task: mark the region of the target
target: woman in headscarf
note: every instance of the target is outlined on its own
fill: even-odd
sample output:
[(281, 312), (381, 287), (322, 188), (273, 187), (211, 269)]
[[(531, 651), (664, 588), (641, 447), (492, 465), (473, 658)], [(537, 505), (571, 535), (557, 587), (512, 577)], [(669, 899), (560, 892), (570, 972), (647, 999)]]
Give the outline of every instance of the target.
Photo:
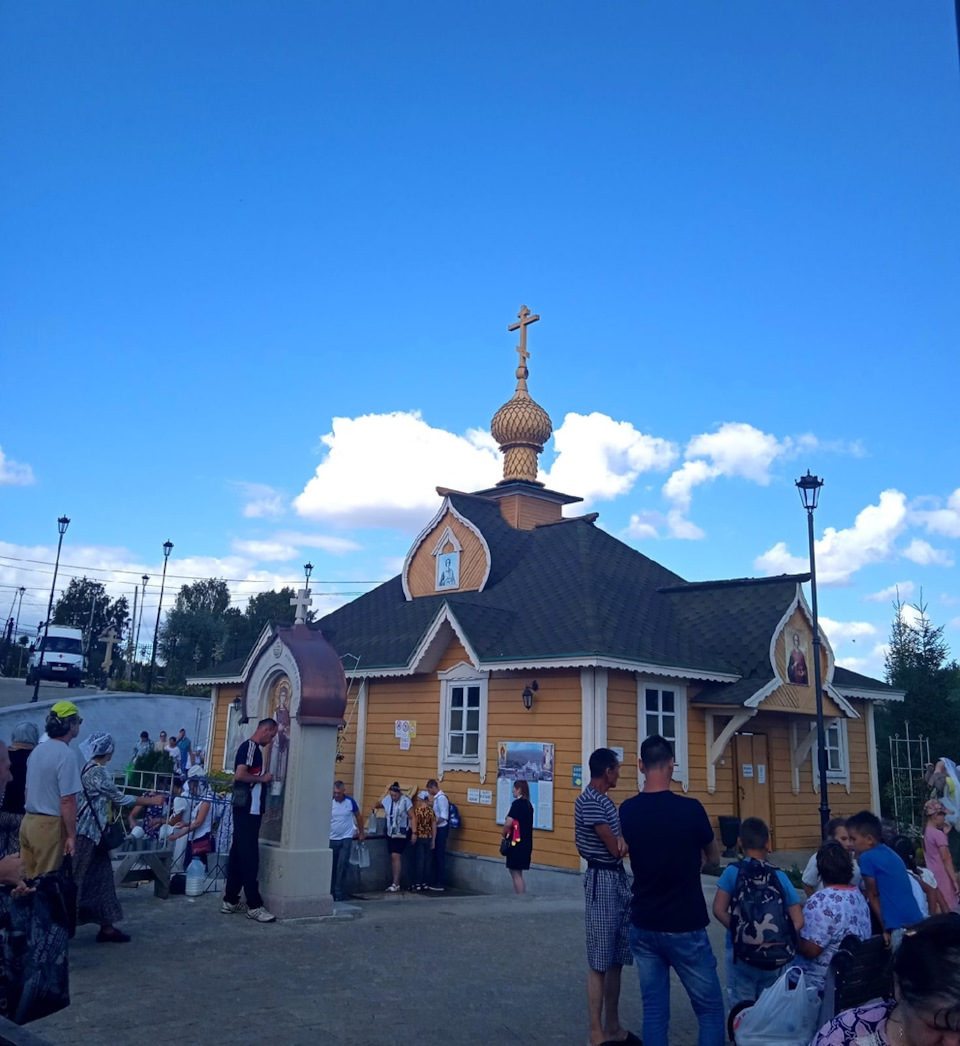
[(24, 812), (26, 772), (27, 758), (39, 741), (39, 730), (36, 724), (29, 722), (21, 722), (13, 729), (11, 742), (8, 747), (10, 762), (11, 780), (6, 786), (0, 806), (0, 859), (20, 851), (19, 834)]
[(97, 943), (125, 943), (131, 939), (114, 924), (122, 919), (122, 910), (115, 891), (110, 853), (99, 845), (109, 817), (108, 802), (120, 807), (146, 806), (156, 800), (146, 796), (136, 797), (124, 794), (118, 789), (106, 767), (114, 752), (115, 744), (110, 733), (98, 732), (91, 735), (80, 747), (87, 761), (81, 773), (82, 790), (78, 798), (78, 824), (74, 874), (78, 890), (78, 923), (97, 922), (100, 928), (96, 938)]

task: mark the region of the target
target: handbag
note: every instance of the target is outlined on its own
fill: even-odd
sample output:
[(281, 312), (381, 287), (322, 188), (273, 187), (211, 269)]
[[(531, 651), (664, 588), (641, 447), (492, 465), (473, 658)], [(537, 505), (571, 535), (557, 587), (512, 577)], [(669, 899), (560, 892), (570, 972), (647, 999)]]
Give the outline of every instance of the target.
[(251, 803), (251, 786), (245, 782), (235, 781), (231, 795), (231, 803), (234, 808), (245, 809), (249, 807)]
[(107, 853), (118, 848), (124, 843), (126, 836), (123, 826), (119, 819), (108, 821), (105, 825), (101, 824), (98, 814), (83, 779), (83, 774), (92, 764), (88, 764), (81, 774), (81, 783), (87, 804), (90, 808), (96, 824), (100, 831), (100, 838), (96, 845), (97, 852)]
[(213, 853), (213, 840), (212, 833), (209, 833), (204, 836), (190, 842), (190, 848), (192, 856), (199, 856)]
[(505, 857), (509, 854), (512, 844), (510, 839), (506, 836), (501, 836), (499, 846), (500, 854)]

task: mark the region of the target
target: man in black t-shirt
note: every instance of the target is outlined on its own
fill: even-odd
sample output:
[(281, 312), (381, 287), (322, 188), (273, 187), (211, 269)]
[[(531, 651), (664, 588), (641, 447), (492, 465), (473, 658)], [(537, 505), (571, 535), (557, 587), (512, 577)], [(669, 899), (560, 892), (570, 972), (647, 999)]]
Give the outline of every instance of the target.
[(634, 880), (632, 889), (630, 947), (638, 970), (643, 1004), (643, 1039), (646, 1046), (669, 1046), (670, 967), (675, 969), (691, 1001), (699, 1021), (699, 1046), (725, 1046), (724, 1006), (715, 957), (707, 935), (709, 919), (700, 880), (702, 866), (719, 862), (719, 850), (702, 803), (671, 791), (675, 757), (668, 741), (654, 734), (641, 744), (639, 765), (645, 779), (644, 790), (621, 804), (619, 814), (623, 839), (629, 851)]
[[(278, 731), (278, 724), (273, 718), (261, 719), (253, 735), (239, 747), (235, 760), (233, 816), (233, 838), (228, 860), (227, 877), (221, 911), (225, 914), (245, 912), (248, 919), (265, 923), (275, 921), (276, 917), (265, 908), (259, 890), (258, 878), (259, 866), (259, 833), (265, 799), (263, 788), (273, 780), (272, 774), (264, 769), (262, 746), (271, 743)], [(245, 905), (240, 899), (241, 887), (247, 899)]]

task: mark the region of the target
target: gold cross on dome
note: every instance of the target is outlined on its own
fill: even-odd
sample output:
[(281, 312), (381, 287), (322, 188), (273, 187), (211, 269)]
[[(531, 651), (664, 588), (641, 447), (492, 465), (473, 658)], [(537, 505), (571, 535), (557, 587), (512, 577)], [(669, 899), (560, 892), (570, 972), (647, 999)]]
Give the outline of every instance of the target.
[(520, 370), (526, 371), (526, 360), (531, 356), (526, 346), (527, 340), (527, 325), (539, 321), (539, 315), (531, 315), (530, 310), (526, 305), (522, 305), (518, 315), (518, 322), (508, 326), (508, 331), (520, 330), (520, 343), (516, 348), (520, 358), (518, 377), (520, 377)]

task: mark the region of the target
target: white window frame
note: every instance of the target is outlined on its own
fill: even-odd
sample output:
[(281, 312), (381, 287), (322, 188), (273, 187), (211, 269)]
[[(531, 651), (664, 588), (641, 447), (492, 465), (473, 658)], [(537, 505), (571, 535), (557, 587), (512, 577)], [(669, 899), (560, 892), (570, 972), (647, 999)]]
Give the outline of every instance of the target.
[[(480, 672), (470, 664), (462, 662), (456, 666), (437, 675), (441, 682), (440, 705), (440, 725), (438, 747), (438, 776), (441, 780), (446, 771), (465, 771), (479, 774), (481, 783), (485, 782), (486, 764), (488, 703), (488, 685), (489, 673)], [(480, 688), (478, 750), (476, 757), (449, 752), (449, 725), (453, 690), (458, 687), (475, 687)]]
[[(672, 691), (674, 695), (674, 727), (675, 737), (673, 743), (675, 759), (675, 765), (673, 779), (681, 784), (685, 793), (689, 787), (689, 763), (687, 717), (687, 684), (662, 679), (638, 678), (637, 711), (638, 750), (648, 735), (646, 728), (646, 690), (655, 690), (662, 695), (663, 691)], [(657, 714), (662, 722), (663, 713), (661, 696), (658, 702), (659, 708)], [(643, 787), (643, 776), (638, 770), (638, 785), (641, 791)]]
[[(840, 717), (825, 723), (826, 747), (828, 758), (827, 779), (828, 783), (843, 784), (849, 793), (850, 787), (850, 767), (847, 722), (845, 718)], [(819, 779), (817, 746), (815, 742), (811, 748), (810, 757), (814, 791), (819, 793)], [(829, 754), (831, 750), (838, 753), (840, 765), (840, 769), (830, 769), (829, 762)], [(835, 731), (838, 744), (830, 745), (831, 735)], [(810, 731), (816, 731), (816, 722), (810, 724)]]

